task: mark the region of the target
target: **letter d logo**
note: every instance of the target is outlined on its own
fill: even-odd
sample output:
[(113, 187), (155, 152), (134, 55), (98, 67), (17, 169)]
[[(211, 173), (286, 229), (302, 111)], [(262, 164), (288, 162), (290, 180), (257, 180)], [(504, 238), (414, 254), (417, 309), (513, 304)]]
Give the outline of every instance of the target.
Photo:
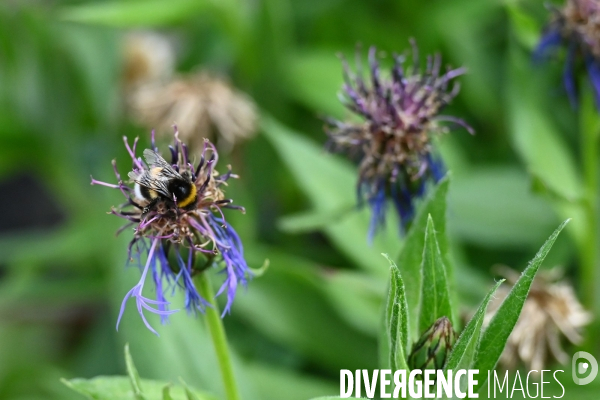
[[(589, 353), (582, 351), (575, 353), (572, 359), (572, 376), (575, 384), (580, 385), (586, 385), (593, 381), (596, 377), (598, 373), (598, 364), (595, 358)], [(578, 376), (583, 376), (590, 369), (589, 375), (585, 378), (581, 378)], [(577, 361), (582, 358), (588, 362)]]

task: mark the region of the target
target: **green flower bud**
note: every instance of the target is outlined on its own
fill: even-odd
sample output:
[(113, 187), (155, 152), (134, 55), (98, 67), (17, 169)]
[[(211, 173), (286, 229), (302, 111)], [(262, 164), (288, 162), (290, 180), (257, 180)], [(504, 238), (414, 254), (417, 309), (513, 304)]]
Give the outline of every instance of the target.
[(456, 336), (451, 323), (447, 317), (441, 317), (432, 324), (422, 335), (418, 341), (414, 345), (408, 360), (408, 364), (409, 368), (422, 370), (431, 369), (437, 370), (442, 369), (456, 340)]

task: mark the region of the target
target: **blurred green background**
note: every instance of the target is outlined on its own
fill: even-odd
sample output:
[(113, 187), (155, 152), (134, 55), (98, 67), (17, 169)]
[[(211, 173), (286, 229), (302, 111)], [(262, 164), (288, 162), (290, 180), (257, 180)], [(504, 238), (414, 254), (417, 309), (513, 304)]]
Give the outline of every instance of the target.
[[(229, 77), (233, 85), (255, 99), (263, 122), (257, 136), (222, 154), (222, 165), (230, 163), (241, 179), (231, 182), (226, 194), (248, 210), (244, 216), (232, 210), (226, 215), (242, 237), (250, 265), (258, 268), (267, 257), (271, 268), (240, 292), (225, 325), (236, 356), (237, 371), (245, 399), (302, 399), (339, 392), (339, 369), (372, 369), (377, 367), (376, 336), (389, 265), (379, 253), (397, 254), (402, 242), (392, 223), (370, 248), (366, 243), (367, 215), (345, 212), (355, 203), (352, 168), (340, 156), (326, 156), (321, 149), (325, 141), (322, 117), (347, 115), (336, 97), (342, 83), (340, 53), (351, 59), (357, 47), (374, 45), (387, 54), (406, 51), (411, 36), (416, 39), (422, 55), (441, 52), (445, 64), (468, 67), (469, 74), (460, 78), (462, 91), (445, 112), (466, 119), (478, 133), (472, 137), (462, 129), (439, 138), (439, 148), (453, 177), (449, 195), (448, 228), (458, 269), (456, 278), (464, 312), (477, 305), (494, 281), (491, 267), (500, 263), (521, 270), (563, 217), (573, 216), (567, 202), (558, 208), (552, 198), (577, 190), (578, 114), (569, 107), (560, 79), (561, 63), (533, 66), (529, 54), (547, 17), (542, 1), (416, 1), (303, 0), (213, 1), (199, 0), (97, 2), (93, 1), (3, 1), (0, 5), (0, 347), (0, 399), (80, 399), (58, 379), (124, 373), (123, 346), (128, 341), (142, 377), (176, 381), (179, 377), (198, 388), (222, 394), (213, 352), (200, 319), (178, 312), (167, 326), (159, 326), (160, 339), (148, 332), (130, 303), (118, 333), (115, 321), (123, 295), (140, 278), (136, 268), (125, 268), (129, 231), (114, 237), (122, 221), (105, 213), (121, 201), (119, 192), (89, 184), (91, 178), (114, 182), (110, 161), (115, 157), (122, 175), (129, 167), (121, 136), (138, 137), (146, 147), (150, 132), (127, 116), (123, 91), (123, 37), (132, 30), (150, 30), (170, 36), (177, 44), (176, 70), (182, 74), (202, 68)], [(564, 266), (569, 280), (577, 281), (577, 220), (552, 251), (544, 267)]]

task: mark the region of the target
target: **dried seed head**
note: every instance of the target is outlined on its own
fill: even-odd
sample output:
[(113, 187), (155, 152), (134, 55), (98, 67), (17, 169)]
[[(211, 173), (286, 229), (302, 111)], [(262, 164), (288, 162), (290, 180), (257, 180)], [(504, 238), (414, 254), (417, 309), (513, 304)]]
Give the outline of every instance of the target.
[(174, 70), (175, 58), (173, 47), (170, 41), (164, 36), (154, 32), (146, 31), (134, 31), (126, 34), (124, 38), (124, 46), (123, 50), (124, 64), (124, 74), (125, 84), (127, 91), (144, 84), (159, 82), (163, 82), (171, 78)]

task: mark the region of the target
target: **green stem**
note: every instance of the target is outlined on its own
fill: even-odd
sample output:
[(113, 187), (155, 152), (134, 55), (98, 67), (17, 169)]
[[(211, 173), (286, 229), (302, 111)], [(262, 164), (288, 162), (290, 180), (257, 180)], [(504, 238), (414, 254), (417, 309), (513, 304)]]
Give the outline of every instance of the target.
[(196, 276), (196, 281), (200, 295), (209, 302), (211, 303), (212, 307), (208, 307), (205, 314), (205, 318), (215, 350), (225, 390), (227, 400), (240, 400), (240, 396), (237, 387), (233, 371), (231, 357), (228, 346), (225, 330), (219, 312), (218, 306), (214, 300), (214, 292), (209, 279), (207, 271), (205, 271)]
[(599, 298), (600, 284), (598, 270), (600, 266), (600, 253), (597, 248), (600, 242), (598, 221), (599, 217), (597, 199), (599, 188), (598, 140), (599, 129), (597, 112), (592, 89), (588, 88), (582, 97), (581, 140), (581, 152), (585, 191), (583, 196), (586, 230), (581, 247), (581, 285), (584, 303), (589, 310), (595, 313), (600, 310)]

